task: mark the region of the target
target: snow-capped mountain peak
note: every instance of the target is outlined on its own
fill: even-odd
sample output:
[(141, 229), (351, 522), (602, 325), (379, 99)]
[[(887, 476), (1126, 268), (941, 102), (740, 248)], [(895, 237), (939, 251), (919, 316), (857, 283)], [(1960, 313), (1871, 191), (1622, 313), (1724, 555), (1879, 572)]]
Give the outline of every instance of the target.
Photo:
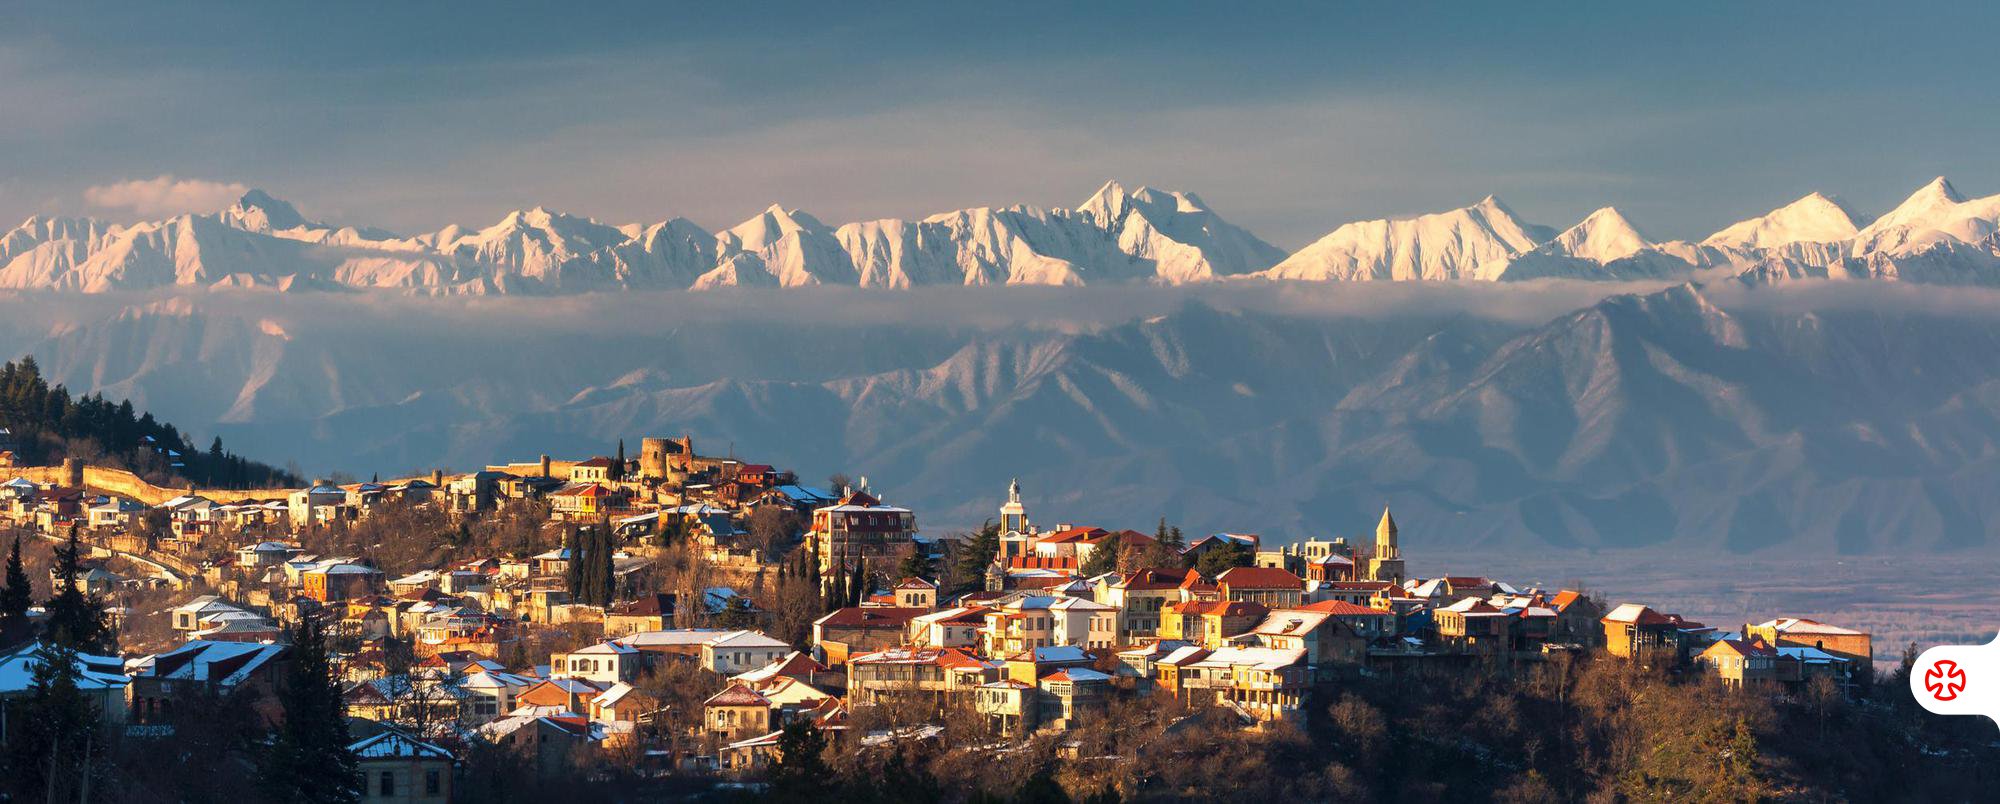
[(1621, 213), (1613, 207), (1606, 206), (1593, 212), (1581, 221), (1563, 232), (1542, 248), (1569, 256), (1605, 263), (1629, 256), (1651, 245), (1650, 241)]
[(1452, 280), (1477, 278), (1480, 266), (1505, 260), (1536, 246), (1550, 235), (1548, 229), (1523, 222), (1496, 198), (1490, 195), (1473, 205), (1450, 211), (1400, 219), (1385, 219), (1344, 224), (1263, 274), (1269, 278), (1303, 280)]
[(1818, 192), (1814, 192), (1761, 216), (1745, 220), (1724, 228), (1702, 241), (1705, 245), (1755, 249), (1772, 248), (1798, 242), (1819, 243), (1843, 241), (1854, 237), (1857, 231), (1852, 215), (1839, 200)]
[(309, 224), (291, 203), (274, 198), (261, 189), (253, 188), (244, 193), (236, 203), (221, 213), (225, 222), (246, 231), (265, 232), (305, 227)]
[(998, 206), (956, 210), (916, 219), (868, 220), (832, 227), (801, 211), (776, 204), (732, 227), (713, 233), (685, 219), (612, 225), (538, 206), (517, 209), (482, 229), (454, 225), (413, 237), (311, 221), (289, 203), (254, 189), (220, 212), (117, 225), (86, 218), (35, 217), (0, 235), (0, 287), (96, 292), (177, 285), (280, 288), (390, 288), (429, 294), (548, 292), (629, 289), (703, 289), (728, 285), (910, 287), (933, 285), (1088, 285), (1108, 283), (1184, 284), (1242, 276), (1313, 281), (1677, 280), (1723, 268), (1750, 282), (1813, 278), (2000, 284), (2000, 196), (1967, 200), (1940, 177), (1859, 232), (1849, 211), (1820, 192), (1723, 229), (1701, 242), (1654, 242), (1615, 208), (1603, 207), (1561, 233), (1526, 222), (1495, 195), (1445, 212), (1345, 223), (1290, 256), (1223, 218), (1196, 194), (1108, 181), (1074, 209)]

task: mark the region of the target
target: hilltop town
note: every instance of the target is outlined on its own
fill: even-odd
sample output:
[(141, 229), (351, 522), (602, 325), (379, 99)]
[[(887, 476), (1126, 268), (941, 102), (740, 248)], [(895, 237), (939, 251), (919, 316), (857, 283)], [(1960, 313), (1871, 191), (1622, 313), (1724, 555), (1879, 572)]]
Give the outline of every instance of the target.
[[(1788, 706), (1828, 708), (1880, 697), (1870, 634), (1773, 611), (1762, 623), (1703, 624), (1601, 591), (1523, 587), (1502, 578), (1442, 573), (1406, 560), (1403, 543), (1424, 538), (1428, 523), (1401, 523), (1385, 507), (1368, 538), (1182, 532), (1171, 523), (1045, 523), (1018, 482), (995, 496), (994, 519), (972, 532), (933, 533), (864, 478), (836, 475), (818, 484), (771, 465), (702, 453), (692, 437), (641, 439), (637, 453), (534, 460), (457, 472), (278, 489), (168, 488), (77, 460), (20, 467), (0, 442), (0, 532), (16, 536), (0, 625), (0, 702), (19, 724), (47, 706), (53, 677), (73, 685), (96, 721), (83, 731), (113, 735), (123, 751), (215, 749), (215, 712), (235, 711), (252, 734), (299, 719), (290, 700), (318, 673), (338, 696), (349, 771), (362, 801), (494, 800), (549, 785), (626, 784), (637, 790), (776, 795), (883, 774), (884, 761), (943, 798), (970, 798), (937, 778), (958, 760), (986, 796), (1026, 798), (1037, 783), (1103, 797), (1239, 796), (1226, 777), (1205, 790), (1165, 769), (1133, 770), (1184, 756), (1193, 739), (1284, 742), (1325, 729), (1376, 736), (1340, 750), (1380, 753), (1400, 699), (1551, 684), (1562, 698), (1585, 685), (1667, 684), (1749, 712)], [(89, 749), (31, 744), (55, 757), (33, 777), (69, 791), (92, 773)], [(1751, 793), (1784, 791), (1747, 764), (1714, 770)], [(1571, 783), (1514, 768), (1528, 795)], [(1372, 790), (1351, 771), (1319, 780), (1331, 792)], [(1739, 746), (1754, 727), (1741, 719), (1706, 738)], [(0, 734), (16, 751), (37, 732), (17, 726)], [(920, 774), (904, 764), (919, 753), (932, 761)]]

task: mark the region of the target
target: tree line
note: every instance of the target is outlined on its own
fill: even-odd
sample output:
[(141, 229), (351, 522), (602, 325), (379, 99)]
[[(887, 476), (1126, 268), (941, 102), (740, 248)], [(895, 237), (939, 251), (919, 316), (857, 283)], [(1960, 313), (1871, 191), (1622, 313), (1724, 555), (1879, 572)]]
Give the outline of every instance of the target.
[[(205, 451), (196, 449), (190, 436), (169, 423), (158, 421), (152, 413), (137, 410), (130, 400), (112, 401), (99, 394), (75, 396), (62, 384), (50, 385), (32, 355), (17, 362), (0, 363), (0, 426), (13, 431), (20, 463), (47, 464), (67, 456), (101, 451), (101, 459), (137, 473), (219, 488), (261, 488), (299, 485), (300, 479), (288, 471), (248, 459), (226, 450), (217, 436)], [(180, 454), (179, 468), (163, 454), (168, 449)]]

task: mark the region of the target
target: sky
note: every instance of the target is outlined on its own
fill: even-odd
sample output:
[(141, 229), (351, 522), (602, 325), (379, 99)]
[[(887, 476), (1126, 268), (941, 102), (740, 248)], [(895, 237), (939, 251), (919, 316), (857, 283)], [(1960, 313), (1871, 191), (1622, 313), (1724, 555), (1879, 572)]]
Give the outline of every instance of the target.
[(730, 227), (776, 202), (833, 223), (991, 205), (1075, 206), (1106, 180), (1196, 192), (1222, 215), (1284, 248), (1298, 248), (1346, 221), (1447, 210), (1495, 193), (1530, 220), (1560, 227), (1614, 204), (1654, 239), (1696, 238), (1814, 191), (1832, 193), (1869, 218), (1939, 174), (1971, 196), (2000, 192), (1992, 135), (2000, 126), (1992, 79), (2000, 60), (1986, 40), (2000, 13), (1993, 5), (1689, 4), (1640, 11), (1617, 4), (1268, 4), (1245, 9), (1217, 3), (793, 4), (123, 4), (34, 2), (0, 5), (0, 220), (54, 212), (126, 220), (217, 208), (250, 186), (293, 201), (311, 218), (409, 233), (495, 222), (510, 210), (540, 205), (617, 224), (684, 216), (710, 228)]

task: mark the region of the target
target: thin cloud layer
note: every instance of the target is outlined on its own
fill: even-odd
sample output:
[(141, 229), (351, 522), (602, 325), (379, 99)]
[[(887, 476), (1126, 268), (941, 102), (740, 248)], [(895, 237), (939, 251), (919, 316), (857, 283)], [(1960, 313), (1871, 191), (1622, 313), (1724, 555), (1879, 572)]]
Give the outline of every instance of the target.
[(242, 183), (179, 178), (164, 174), (154, 178), (130, 180), (89, 187), (82, 192), (86, 203), (99, 209), (128, 211), (141, 217), (212, 212), (227, 206), (250, 189)]

